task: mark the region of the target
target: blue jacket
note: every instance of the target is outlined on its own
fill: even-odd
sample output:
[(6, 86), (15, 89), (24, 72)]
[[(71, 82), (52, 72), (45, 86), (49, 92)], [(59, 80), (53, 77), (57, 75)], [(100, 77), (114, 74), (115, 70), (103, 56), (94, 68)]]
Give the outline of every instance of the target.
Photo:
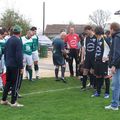
[(115, 66), (116, 68), (120, 68), (120, 31), (116, 32), (113, 36), (112, 34), (112, 44), (110, 52), (110, 56), (111, 60), (110, 58), (110, 64), (111, 66)]
[(6, 67), (14, 67), (20, 69), (24, 68), (23, 67), (23, 58), (22, 45), (22, 41), (20, 39), (13, 35), (13, 36), (9, 38), (5, 45), (5, 52), (4, 50), (5, 57), (5, 61)]

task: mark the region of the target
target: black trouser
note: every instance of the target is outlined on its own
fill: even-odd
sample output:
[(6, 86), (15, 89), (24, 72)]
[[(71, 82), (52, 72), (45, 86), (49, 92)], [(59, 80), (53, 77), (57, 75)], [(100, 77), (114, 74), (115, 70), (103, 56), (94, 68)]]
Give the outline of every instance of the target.
[(76, 67), (76, 76), (78, 76), (79, 75), (78, 68), (79, 61), (78, 60), (79, 50), (77, 49), (70, 49), (69, 58), (69, 63), (68, 61), (69, 65), (70, 75), (73, 76), (74, 75), (73, 66), (73, 57), (75, 59)]
[(103, 85), (104, 79), (105, 78), (96, 78), (97, 86), (97, 93), (100, 94), (101, 93), (101, 89)]
[(110, 79), (109, 78), (105, 78), (105, 93), (108, 94), (109, 94), (110, 88)]
[(14, 104), (16, 102), (18, 95), (18, 91), (21, 83), (20, 70), (20, 69), (13, 67), (7, 67), (6, 74), (6, 83), (3, 94), (2, 100), (5, 101), (6, 101), (8, 93), (11, 87), (12, 92), (11, 97), (11, 104)]

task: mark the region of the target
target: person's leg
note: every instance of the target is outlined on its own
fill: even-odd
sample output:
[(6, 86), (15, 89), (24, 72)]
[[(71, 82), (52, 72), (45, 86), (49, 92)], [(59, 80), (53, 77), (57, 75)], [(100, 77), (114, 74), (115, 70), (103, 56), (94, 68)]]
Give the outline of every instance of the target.
[(39, 60), (38, 51), (37, 51), (32, 54), (32, 58), (34, 62), (34, 67), (36, 79), (39, 79), (39, 67), (38, 62)]
[(65, 78), (64, 80), (65, 74), (65, 65), (62, 65), (61, 68), (61, 80), (65, 83), (66, 83)]
[(78, 58), (79, 54), (78, 49), (75, 49), (74, 54), (75, 61), (76, 65), (76, 76), (79, 76), (79, 70), (78, 72), (79, 68), (79, 56)]
[(65, 70), (65, 65), (62, 65), (61, 68), (61, 78), (64, 78)]
[(34, 67), (36, 79), (39, 79), (39, 70), (38, 61), (34, 61)]
[(6, 72), (6, 82), (3, 93), (2, 100), (5, 101), (7, 100), (7, 96), (9, 91), (12, 84), (11, 71), (11, 69), (7, 67)]
[(106, 86), (105, 90), (105, 94), (109, 94), (110, 88), (110, 79), (109, 78), (105, 78), (105, 86)]
[(30, 81), (34, 81), (32, 79), (32, 63), (33, 65), (32, 55), (27, 55), (27, 63), (28, 67), (29, 79)]
[(86, 88), (86, 84), (87, 80), (88, 76), (87, 78), (88, 72), (89, 70), (88, 69), (84, 69), (83, 71), (83, 75), (82, 88), (80, 89)]
[(103, 84), (104, 78), (102, 77), (100, 78), (96, 78), (97, 84), (97, 92), (100, 96), (101, 92), (101, 89)]
[(119, 103), (119, 99), (120, 95), (119, 97), (120, 93), (120, 69), (117, 69), (115, 74), (113, 74), (112, 81), (112, 99), (111, 106), (114, 107), (118, 107)]
[(59, 66), (56, 65), (55, 68), (55, 78), (57, 82), (58, 79), (59, 67)]
[(69, 63), (70, 76), (74, 76), (73, 65), (73, 57), (70, 57), (68, 64)]
[(20, 74), (20, 70), (18, 69), (13, 68), (11, 72), (12, 72), (13, 75), (12, 76), (13, 83), (12, 84), (12, 95), (11, 93), (12, 97), (11, 100), (11, 104), (15, 104), (15, 103), (17, 100), (19, 89), (21, 82)]

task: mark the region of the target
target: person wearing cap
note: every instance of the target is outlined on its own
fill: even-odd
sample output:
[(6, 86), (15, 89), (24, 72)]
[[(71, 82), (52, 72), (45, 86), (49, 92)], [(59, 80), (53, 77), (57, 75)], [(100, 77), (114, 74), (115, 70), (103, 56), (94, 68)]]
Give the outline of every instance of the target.
[[(6, 73), (6, 84), (4, 88), (2, 99), (0, 103), (3, 105), (10, 105), (12, 107), (23, 107), (23, 105), (18, 103), (17, 102), (19, 88), (21, 81), (21, 76), (23, 73), (23, 58), (22, 41), (20, 39), (21, 32), (22, 30), (20, 26), (16, 25), (13, 28), (13, 34), (8, 40), (5, 45), (5, 49), (4, 53), (5, 57)], [(11, 101), (9, 104), (9, 101), (7, 99), (8, 93), (10, 89), (10, 87), (12, 91), (11, 96)]]
[(38, 53), (39, 45), (38, 36), (36, 34), (37, 28), (33, 26), (30, 30), (31, 30), (33, 34), (32, 39), (33, 43), (33, 47), (32, 58), (34, 62), (34, 67), (36, 79), (40, 79), (39, 74), (39, 64), (38, 66), (39, 57)]

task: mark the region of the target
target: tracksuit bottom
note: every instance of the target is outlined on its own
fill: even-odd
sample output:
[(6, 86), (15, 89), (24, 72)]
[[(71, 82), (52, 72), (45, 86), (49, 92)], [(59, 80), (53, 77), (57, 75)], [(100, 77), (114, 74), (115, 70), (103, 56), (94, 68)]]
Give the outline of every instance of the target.
[(15, 67), (7, 67), (6, 72), (6, 84), (4, 88), (2, 100), (5, 101), (6, 101), (8, 93), (10, 89), (10, 87), (12, 92), (11, 97), (11, 104), (14, 104), (17, 100), (18, 95), (18, 91), (19, 91), (22, 79), (21, 78), (20, 69), (19, 69)]

